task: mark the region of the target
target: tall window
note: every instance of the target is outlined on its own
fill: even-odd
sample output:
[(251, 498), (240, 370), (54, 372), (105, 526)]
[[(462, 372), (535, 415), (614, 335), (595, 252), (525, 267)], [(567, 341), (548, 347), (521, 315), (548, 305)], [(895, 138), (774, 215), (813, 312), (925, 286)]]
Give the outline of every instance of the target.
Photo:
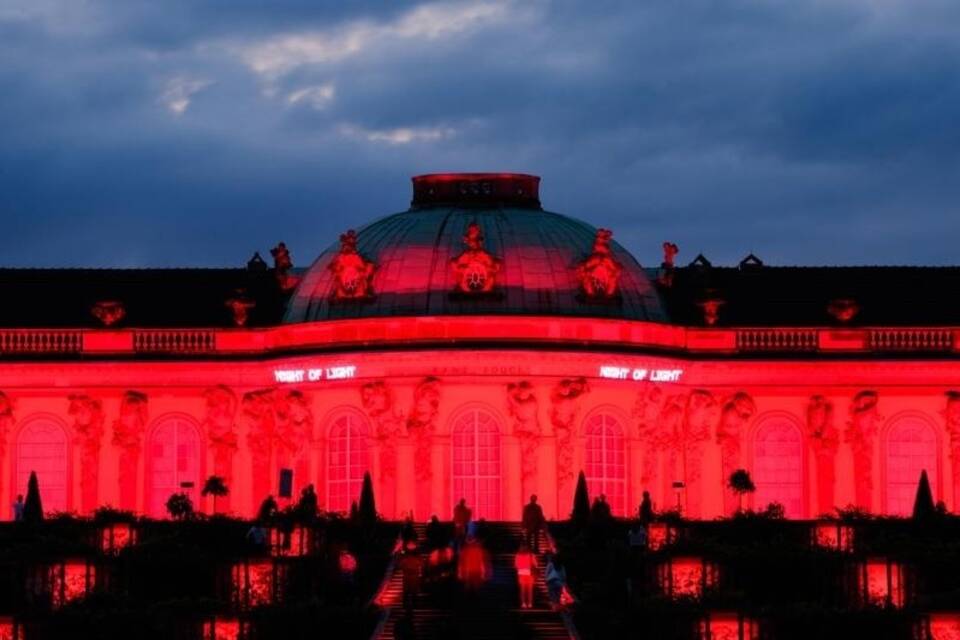
[(453, 473), (453, 499), (456, 504), (463, 497), (473, 512), (473, 517), (499, 521), (501, 517), (501, 479), (500, 425), (494, 415), (482, 409), (472, 408), (458, 415), (452, 427)]
[(763, 424), (756, 432), (754, 442), (753, 479), (757, 489), (753, 497), (755, 509), (762, 509), (774, 502), (783, 505), (787, 518), (802, 518), (805, 514), (803, 499), (803, 438), (800, 428), (791, 421), (784, 419), (771, 419)]
[(885, 512), (892, 515), (909, 515), (912, 510), (918, 484), (922, 471), (926, 470), (935, 500), (938, 493), (938, 471), (937, 438), (933, 427), (925, 420), (918, 416), (909, 416), (898, 419), (886, 433), (885, 460), (885, 493), (886, 499)]
[(604, 413), (597, 413), (589, 417), (584, 426), (585, 444), (585, 474), (590, 495), (595, 498), (604, 493), (614, 515), (621, 515), (625, 513), (625, 493), (626, 477), (624, 431), (622, 424), (614, 416)]
[[(170, 496), (181, 491), (187, 493), (197, 508), (201, 507), (199, 500), (202, 487), (202, 448), (200, 432), (195, 422), (185, 416), (173, 415), (160, 418), (151, 433), (147, 449), (146, 470), (147, 474), (146, 511), (150, 516), (159, 518), (167, 516), (166, 503)], [(183, 488), (184, 483), (193, 483), (191, 488)]]
[(328, 495), (327, 507), (329, 511), (348, 512), (352, 502), (359, 500), (364, 475), (369, 469), (369, 460), (370, 456), (368, 442), (369, 427), (365, 419), (359, 413), (347, 412), (335, 418), (330, 426), (328, 449), (329, 453), (327, 469), (327, 489)]
[(68, 507), (68, 440), (66, 430), (56, 419), (44, 417), (39, 417), (30, 420), (20, 431), (16, 445), (16, 455), (14, 469), (16, 493), (26, 496), (31, 471), (36, 472), (43, 506), (46, 512), (66, 511)]

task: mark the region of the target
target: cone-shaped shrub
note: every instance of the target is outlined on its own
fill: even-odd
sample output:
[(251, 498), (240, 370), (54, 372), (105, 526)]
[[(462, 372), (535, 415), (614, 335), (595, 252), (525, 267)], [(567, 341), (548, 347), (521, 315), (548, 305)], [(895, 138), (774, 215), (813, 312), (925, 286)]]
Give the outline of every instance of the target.
[(40, 523), (43, 519), (43, 511), (37, 476), (35, 472), (31, 471), (28, 483), (28, 489), (24, 505), (23, 520), (29, 523)]

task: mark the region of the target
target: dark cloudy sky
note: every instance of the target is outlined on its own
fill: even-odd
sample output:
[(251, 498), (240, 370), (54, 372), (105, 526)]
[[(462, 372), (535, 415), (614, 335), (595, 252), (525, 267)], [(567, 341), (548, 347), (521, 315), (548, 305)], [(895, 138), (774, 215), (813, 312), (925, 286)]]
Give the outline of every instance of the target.
[(364, 0), (229, 0), (0, 0), (0, 264), (7, 266), (239, 266), (253, 253), (286, 239), (299, 266), (308, 263), (344, 229), (407, 206), (410, 174), (440, 171), (520, 171), (540, 174), (545, 207), (605, 226), (645, 264), (659, 263), (662, 240), (676, 241), (684, 263), (701, 251), (716, 263), (734, 263), (749, 251), (774, 264), (960, 263), (960, 3), (956, 0), (698, 0), (405, 2)]

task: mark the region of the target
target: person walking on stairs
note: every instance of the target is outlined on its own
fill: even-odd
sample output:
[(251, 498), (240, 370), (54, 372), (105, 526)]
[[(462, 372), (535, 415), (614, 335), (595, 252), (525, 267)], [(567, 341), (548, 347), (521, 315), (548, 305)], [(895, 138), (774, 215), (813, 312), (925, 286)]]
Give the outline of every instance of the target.
[(535, 553), (539, 553), (539, 535), (541, 530), (545, 525), (545, 519), (542, 508), (537, 502), (537, 495), (531, 495), (529, 503), (524, 507), (522, 515), (522, 526), (524, 531), (526, 544)]
[(560, 608), (563, 590), (566, 581), (566, 572), (556, 556), (548, 556), (545, 571), (545, 580), (551, 605), (555, 609)]
[(529, 609), (533, 608), (533, 599), (534, 571), (537, 566), (537, 558), (525, 542), (520, 547), (515, 556), (515, 566), (517, 574), (520, 596), (520, 605), (522, 609)]
[(454, 509), (453, 519), (455, 532), (456, 545), (462, 544), (467, 534), (467, 527), (472, 517), (472, 511), (466, 504), (466, 500), (462, 497)]
[(416, 603), (416, 598), (420, 590), (422, 571), (422, 560), (420, 556), (417, 552), (416, 543), (408, 542), (400, 559), (400, 568), (402, 573), (403, 595), (403, 605), (406, 612), (411, 612)]

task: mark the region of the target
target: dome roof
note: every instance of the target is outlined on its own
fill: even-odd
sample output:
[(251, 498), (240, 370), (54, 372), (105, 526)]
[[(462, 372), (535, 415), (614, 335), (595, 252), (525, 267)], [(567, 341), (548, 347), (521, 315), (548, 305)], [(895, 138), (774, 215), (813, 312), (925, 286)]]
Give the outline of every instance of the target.
[[(667, 318), (657, 292), (634, 257), (617, 243), (608, 240), (609, 254), (620, 267), (618, 292), (613, 296), (586, 296), (578, 268), (593, 251), (598, 230), (585, 222), (540, 209), (537, 189), (540, 178), (519, 174), (438, 174), (414, 177), (414, 198), (410, 210), (375, 220), (324, 251), (308, 269), (289, 303), (284, 322), (291, 323), (355, 318), (445, 315), (540, 315), (602, 317), (665, 322)], [(488, 256), (493, 284), (473, 281), (461, 291), (452, 261), (466, 253), (468, 241), (473, 242), (474, 255)], [(346, 295), (341, 287), (344, 276), (334, 274), (343, 262), (343, 247), (347, 247), (347, 270), (354, 278)]]

